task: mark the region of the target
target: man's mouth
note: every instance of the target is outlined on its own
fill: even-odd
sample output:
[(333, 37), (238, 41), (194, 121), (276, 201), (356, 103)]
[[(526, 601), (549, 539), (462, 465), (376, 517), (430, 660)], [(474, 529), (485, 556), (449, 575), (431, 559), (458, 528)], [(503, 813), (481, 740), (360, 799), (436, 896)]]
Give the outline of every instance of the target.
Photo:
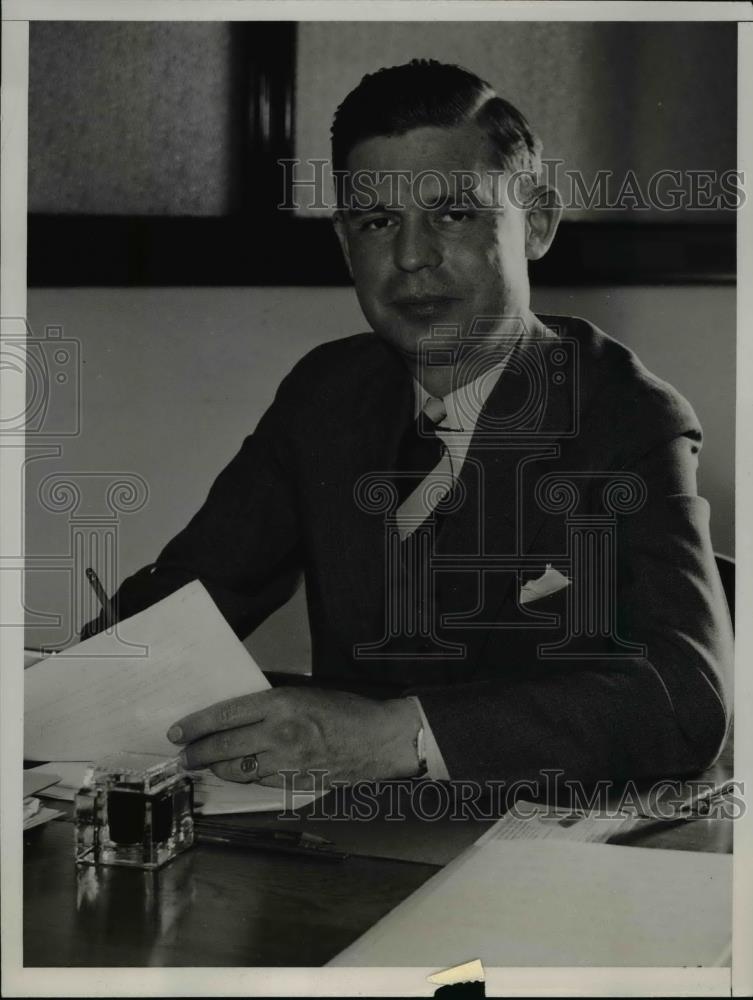
[(411, 295), (395, 299), (392, 304), (400, 311), (406, 315), (418, 317), (431, 317), (445, 312), (460, 300), (452, 296), (436, 295)]

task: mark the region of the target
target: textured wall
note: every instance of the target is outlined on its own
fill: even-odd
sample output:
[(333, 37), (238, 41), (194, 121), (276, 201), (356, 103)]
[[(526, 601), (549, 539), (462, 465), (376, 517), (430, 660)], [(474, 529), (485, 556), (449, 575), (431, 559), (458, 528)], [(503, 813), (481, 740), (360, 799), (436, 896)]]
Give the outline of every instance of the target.
[[(29, 297), (29, 321), (39, 337), (48, 325), (59, 325), (82, 345), (80, 381), (83, 415), (81, 435), (65, 442), (62, 458), (28, 461), (26, 538), (28, 555), (65, 557), (68, 550), (69, 515), (43, 510), (37, 499), (38, 484), (51, 473), (136, 473), (148, 482), (149, 498), (143, 509), (122, 518), (120, 529), (120, 578), (153, 559), (168, 539), (181, 529), (200, 505), (214, 477), (233, 454), (271, 400), (279, 381), (299, 357), (316, 344), (366, 328), (351, 289), (243, 289), (31, 290)], [(712, 503), (712, 537), (718, 551), (733, 553), (735, 292), (734, 288), (654, 288), (562, 290), (549, 288), (534, 296), (539, 310), (586, 316), (637, 351), (649, 368), (672, 383), (692, 401), (707, 434), (701, 460), (700, 492)], [(302, 669), (309, 661), (309, 636), (302, 595), (263, 625), (248, 643), (268, 669)], [(63, 627), (47, 631), (29, 621), (28, 642), (63, 641), (69, 621), (69, 571), (27, 571), (26, 580), (28, 607), (63, 615)], [(73, 573), (81, 584), (85, 567), (77, 565)]]
[[(588, 179), (599, 169), (613, 170), (621, 177), (632, 168), (644, 184), (658, 169), (734, 169), (736, 161), (736, 24), (678, 23), (563, 22), (349, 23), (303, 22), (299, 27), (297, 86), (297, 155), (303, 158), (328, 158), (328, 135), (334, 109), (365, 73), (415, 58), (432, 58), (463, 65), (489, 81), (500, 93), (519, 108), (544, 140), (544, 157), (564, 159), (565, 167), (582, 171)], [(655, 218), (660, 212), (639, 213), (632, 216)]]
[(230, 26), (220, 23), (33, 22), (30, 29), (29, 132), (29, 211), (34, 212), (193, 215), (215, 215), (228, 211), (233, 144), (238, 140), (232, 133)]

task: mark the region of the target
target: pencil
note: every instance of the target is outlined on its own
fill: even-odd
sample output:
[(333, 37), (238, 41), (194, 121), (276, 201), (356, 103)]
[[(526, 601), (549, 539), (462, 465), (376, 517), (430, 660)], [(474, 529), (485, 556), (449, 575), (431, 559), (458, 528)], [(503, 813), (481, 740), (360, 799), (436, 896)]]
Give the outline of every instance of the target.
[(112, 623), (112, 602), (104, 588), (98, 576), (93, 568), (89, 567), (85, 572), (86, 577), (102, 607), (104, 615), (105, 628), (109, 628)]

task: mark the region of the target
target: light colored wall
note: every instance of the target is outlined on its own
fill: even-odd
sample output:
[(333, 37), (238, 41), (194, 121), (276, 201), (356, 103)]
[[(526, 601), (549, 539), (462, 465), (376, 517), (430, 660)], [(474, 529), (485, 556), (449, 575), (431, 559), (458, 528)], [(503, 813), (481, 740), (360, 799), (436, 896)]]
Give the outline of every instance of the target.
[[(122, 516), (119, 528), (119, 578), (153, 559), (166, 541), (181, 529), (203, 500), (214, 477), (235, 452), (271, 400), (278, 383), (296, 360), (313, 346), (366, 328), (351, 289), (39, 289), (29, 292), (29, 320), (36, 337), (43, 337), (48, 326), (63, 326), (64, 336), (80, 341), (81, 434), (64, 442), (61, 458), (29, 460), (26, 493), (27, 553), (38, 558), (56, 557), (62, 569), (27, 573), (27, 607), (62, 615), (60, 628), (44, 629), (29, 615), (28, 643), (63, 643), (69, 634), (71, 581), (82, 582), (84, 567), (69, 559), (69, 514), (42, 509), (37, 492), (40, 482), (51, 473), (69, 473), (81, 482), (81, 473), (136, 473), (148, 483), (148, 501), (140, 511)], [(733, 473), (735, 296), (733, 288), (677, 288), (541, 290), (533, 302), (539, 310), (584, 315), (638, 351), (647, 366), (677, 386), (693, 403), (706, 429), (700, 490), (712, 502), (714, 543), (719, 551), (733, 552)], [(255, 633), (248, 644), (266, 668), (302, 669), (309, 661), (309, 640), (301, 593), (296, 599)], [(92, 496), (83, 513), (96, 514), (102, 502)]]

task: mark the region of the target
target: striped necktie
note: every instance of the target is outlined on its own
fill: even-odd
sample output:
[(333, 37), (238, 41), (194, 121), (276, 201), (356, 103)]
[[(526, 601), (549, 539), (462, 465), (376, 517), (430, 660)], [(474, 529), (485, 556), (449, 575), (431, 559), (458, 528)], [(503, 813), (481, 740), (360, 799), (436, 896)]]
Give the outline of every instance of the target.
[(396, 466), (396, 471), (403, 473), (396, 481), (400, 505), (406, 499), (438, 464), (444, 452), (444, 445), (436, 433), (436, 427), (446, 416), (446, 411), (443, 401), (430, 396), (417, 419), (411, 422), (402, 439), (399, 447)]

